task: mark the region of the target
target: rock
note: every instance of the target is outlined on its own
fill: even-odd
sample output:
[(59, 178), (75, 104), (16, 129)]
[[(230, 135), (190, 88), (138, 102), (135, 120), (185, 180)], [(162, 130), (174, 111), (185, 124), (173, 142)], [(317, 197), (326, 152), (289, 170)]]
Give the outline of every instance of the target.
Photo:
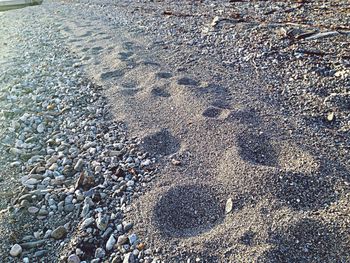
[(130, 245), (133, 245), (138, 239), (137, 235), (135, 234), (130, 234), (132, 235), (128, 235), (130, 236), (128, 237)]
[(60, 226), (58, 227), (52, 231), (51, 236), (52, 237), (57, 240), (62, 238), (66, 236), (67, 232), (67, 230), (64, 226)]
[(112, 250), (116, 242), (116, 240), (113, 234), (109, 237), (109, 238), (106, 244), (106, 250), (108, 251)]
[(134, 255), (131, 253), (129, 253), (125, 255), (124, 258), (123, 263), (134, 263), (136, 262), (135, 259)]
[(35, 214), (39, 212), (39, 208), (33, 206), (28, 208), (28, 212), (31, 214)]
[(81, 159), (79, 159), (75, 165), (74, 168), (75, 171), (80, 171), (82, 168), (83, 164), (83, 160)]
[(114, 257), (111, 263), (122, 263), (123, 261), (121, 257), (122, 256), (117, 255), (119, 256)]
[(101, 258), (101, 259), (105, 257), (106, 253), (104, 249), (102, 248), (97, 248), (95, 251), (95, 258)]
[(232, 198), (229, 198), (226, 203), (225, 209), (225, 213), (227, 214), (231, 212), (233, 208), (233, 203)]
[(214, 27), (220, 22), (220, 18), (217, 16), (215, 16), (210, 25), (213, 27)]
[(329, 122), (330, 122), (334, 120), (334, 112), (330, 112), (329, 114), (328, 112), (327, 119)]
[(171, 161), (173, 165), (178, 166), (182, 165), (181, 164), (181, 161), (180, 161), (176, 159), (172, 159)]
[(77, 255), (73, 254), (69, 256), (67, 260), (67, 263), (79, 263), (81, 262), (79, 257)]
[(41, 246), (42, 245), (47, 241), (45, 240), (40, 240), (36, 241), (26, 242), (21, 244), (22, 248), (27, 249), (29, 249)]
[(122, 224), (124, 228), (124, 231), (127, 232), (131, 229), (133, 228), (133, 223), (131, 222), (123, 222)]
[(126, 235), (122, 235), (118, 237), (117, 244), (119, 246), (127, 243), (128, 241), (128, 237)]
[(315, 34), (309, 37), (305, 38), (307, 40), (313, 40), (322, 38), (331, 37), (341, 34), (339, 32), (335, 31), (327, 31), (329, 32), (324, 32)]
[(13, 245), (10, 251), (10, 255), (13, 257), (15, 257), (19, 256), (22, 252), (22, 247), (18, 244), (14, 244), (16, 245)]
[(86, 219), (82, 222), (81, 227), (83, 229), (89, 226), (95, 222), (95, 220), (91, 217)]
[(43, 133), (45, 129), (44, 123), (43, 125), (42, 123), (38, 125), (37, 128), (37, 132), (39, 133)]
[(99, 230), (103, 231), (107, 228), (108, 224), (108, 222), (109, 220), (107, 215), (103, 215), (102, 213), (98, 213), (98, 216), (96, 220), (96, 225)]

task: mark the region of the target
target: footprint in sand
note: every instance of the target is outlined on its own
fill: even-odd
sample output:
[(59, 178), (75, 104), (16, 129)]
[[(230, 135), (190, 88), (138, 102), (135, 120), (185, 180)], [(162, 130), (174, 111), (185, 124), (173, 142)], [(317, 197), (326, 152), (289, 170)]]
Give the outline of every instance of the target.
[(188, 77), (185, 77), (178, 79), (177, 83), (178, 85), (187, 86), (197, 86), (199, 85), (199, 81), (193, 79)]
[(202, 114), (204, 117), (211, 118), (215, 118), (219, 117), (222, 111), (222, 109), (211, 107), (207, 108)]
[(286, 229), (283, 229), (270, 233), (270, 241), (272, 248), (263, 254), (263, 255), (257, 262), (349, 262), (350, 256), (341, 251), (348, 251), (347, 245), (342, 238), (343, 234), (339, 233), (336, 228), (327, 225), (317, 220), (305, 218), (290, 226)]
[(152, 87), (151, 93), (153, 96), (167, 98), (171, 97), (171, 94), (167, 91), (165, 87), (154, 87), (153, 89)]
[(184, 185), (171, 188), (163, 195), (155, 206), (154, 215), (154, 220), (157, 226), (163, 235), (170, 237), (185, 237), (194, 236), (207, 231), (223, 221), (224, 215), (224, 209), (218, 200), (214, 191), (206, 186), (190, 185)]
[(98, 55), (103, 49), (104, 51), (104, 48), (100, 46), (96, 46), (98, 47), (94, 47), (90, 49), (90, 53), (94, 55)]
[(179, 150), (181, 145), (179, 140), (175, 137), (172, 135), (170, 131), (166, 129), (162, 129), (162, 130), (154, 134), (147, 136), (143, 139), (142, 146), (146, 151), (157, 155), (164, 155), (162, 156), (169, 155), (175, 153)]
[(130, 56), (131, 58), (134, 54), (134, 53), (130, 51), (128, 52), (119, 52), (118, 54), (118, 58), (122, 61), (126, 61), (130, 59)]
[(257, 134), (254, 132), (245, 132), (238, 135), (236, 140), (238, 147), (238, 153), (242, 159), (253, 164), (259, 165), (270, 166), (274, 167), (278, 165), (278, 158), (277, 153), (275, 147), (271, 144), (271, 140), (264, 134)]
[(168, 79), (172, 77), (173, 75), (171, 73), (167, 72), (158, 72), (157, 74), (156, 72), (156, 77), (160, 79)]
[(119, 78), (123, 76), (125, 75), (123, 74), (125, 74), (123, 70), (113, 70), (115, 71), (111, 71), (105, 72), (100, 75), (100, 79), (104, 81), (105, 80), (109, 80), (115, 78)]

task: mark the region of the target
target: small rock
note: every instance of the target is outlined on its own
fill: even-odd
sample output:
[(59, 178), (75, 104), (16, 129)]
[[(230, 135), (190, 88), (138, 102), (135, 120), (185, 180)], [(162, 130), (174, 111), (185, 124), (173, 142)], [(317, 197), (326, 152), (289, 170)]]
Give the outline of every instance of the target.
[(129, 234), (128, 240), (129, 238), (129, 242), (132, 246), (138, 239), (138, 238), (136, 234), (131, 234), (130, 236)]
[(220, 22), (220, 18), (217, 16), (215, 16), (211, 23), (211, 26), (214, 27)]
[(327, 119), (329, 122), (330, 122), (334, 120), (334, 112), (330, 112), (329, 114), (328, 112)]
[(35, 214), (39, 212), (39, 208), (33, 206), (28, 208), (28, 212), (31, 214)]
[(68, 263), (79, 263), (81, 262), (79, 257), (77, 255), (73, 254), (69, 256), (67, 262)]
[(75, 165), (74, 168), (75, 171), (80, 171), (83, 165), (83, 160), (81, 159), (79, 159)]
[(115, 240), (113, 233), (109, 238), (106, 244), (106, 250), (108, 251), (112, 250), (116, 242), (116, 238)]
[(181, 165), (181, 161), (174, 159), (171, 160), (171, 161), (173, 165), (177, 166)]
[(119, 256), (114, 257), (111, 263), (122, 263), (123, 261), (121, 257), (122, 256), (117, 255)]
[(37, 128), (37, 132), (39, 133), (43, 133), (45, 129), (44, 123), (43, 125), (42, 123), (38, 125)]
[(18, 244), (14, 244), (16, 245), (13, 245), (10, 251), (10, 255), (13, 257), (15, 257), (19, 256), (22, 252), (22, 247)]
[(232, 198), (229, 198), (226, 203), (225, 210), (226, 214), (230, 213), (232, 211), (233, 207), (233, 203)]
[(133, 263), (135, 262), (135, 258), (133, 254), (131, 253), (129, 253), (125, 255), (124, 258), (123, 263)]
[(52, 237), (57, 240), (62, 238), (66, 236), (67, 232), (67, 230), (64, 226), (60, 226), (58, 227), (54, 230), (52, 231), (51, 236)]
[(103, 215), (102, 213), (99, 213), (97, 218), (96, 220), (96, 224), (97, 228), (101, 230), (102, 231), (103, 231), (107, 228), (108, 222), (109, 220), (107, 215)]
[(104, 258), (106, 254), (105, 250), (102, 248), (97, 248), (95, 251), (95, 258)]
[(82, 222), (81, 227), (83, 229), (89, 226), (95, 222), (95, 220), (91, 217), (86, 219)]
[(122, 245), (128, 242), (128, 237), (126, 235), (122, 235), (118, 237), (117, 243), (118, 247), (120, 245)]

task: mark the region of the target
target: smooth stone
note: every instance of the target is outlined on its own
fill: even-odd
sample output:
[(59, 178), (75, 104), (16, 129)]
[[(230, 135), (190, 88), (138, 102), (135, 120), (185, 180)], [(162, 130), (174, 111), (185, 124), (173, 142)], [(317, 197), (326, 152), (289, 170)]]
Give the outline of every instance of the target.
[(131, 253), (129, 253), (125, 255), (124, 258), (123, 263), (134, 263), (136, 262), (135, 259), (134, 255)]
[(44, 124), (39, 124), (37, 127), (37, 132), (39, 133), (43, 133), (45, 129), (45, 128)]
[(91, 217), (86, 219), (82, 222), (81, 227), (83, 229), (89, 226), (95, 222), (95, 220)]
[(33, 206), (28, 208), (28, 212), (31, 214), (35, 214), (39, 212), (39, 208)]
[(67, 260), (67, 263), (79, 263), (81, 262), (79, 257), (77, 255), (73, 254), (69, 256)]
[(126, 235), (122, 235), (118, 237), (117, 243), (118, 247), (120, 245), (122, 245), (128, 242), (128, 237)]
[(104, 249), (102, 248), (97, 248), (95, 251), (95, 258), (101, 258), (105, 257), (106, 253)]
[(99, 212), (98, 217), (96, 220), (96, 225), (99, 230), (104, 231), (107, 227), (108, 223), (109, 219), (108, 221), (108, 216), (106, 215), (102, 215), (104, 214), (100, 213)]
[(129, 238), (129, 242), (132, 246), (138, 239), (138, 238), (136, 234), (131, 234), (130, 236), (129, 234), (128, 240)]
[(232, 198), (229, 198), (226, 203), (225, 209), (225, 213), (227, 214), (231, 212), (233, 208), (233, 203)]
[(52, 231), (51, 236), (52, 237), (57, 240), (62, 238), (66, 236), (67, 232), (67, 230), (64, 226), (60, 226), (58, 227), (54, 230)]
[(109, 238), (106, 244), (106, 250), (108, 251), (112, 250), (116, 242), (116, 240), (113, 234), (109, 237)]
[(13, 245), (10, 251), (10, 255), (13, 257), (15, 257), (19, 256), (22, 252), (22, 247), (18, 244), (14, 244), (16, 245)]
[(81, 159), (79, 159), (75, 165), (74, 168), (75, 171), (80, 171), (83, 165), (83, 160)]

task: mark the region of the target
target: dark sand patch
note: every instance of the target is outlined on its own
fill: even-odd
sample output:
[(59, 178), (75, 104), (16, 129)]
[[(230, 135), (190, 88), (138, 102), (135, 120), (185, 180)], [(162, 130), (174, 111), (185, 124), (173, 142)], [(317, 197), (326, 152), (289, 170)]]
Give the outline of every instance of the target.
[(172, 188), (161, 197), (155, 208), (154, 215), (154, 220), (160, 230), (165, 236), (176, 237), (184, 237), (196, 235), (207, 231), (222, 221), (224, 216), (224, 210), (218, 201), (214, 192), (209, 188), (203, 186), (191, 185), (185, 185)]

